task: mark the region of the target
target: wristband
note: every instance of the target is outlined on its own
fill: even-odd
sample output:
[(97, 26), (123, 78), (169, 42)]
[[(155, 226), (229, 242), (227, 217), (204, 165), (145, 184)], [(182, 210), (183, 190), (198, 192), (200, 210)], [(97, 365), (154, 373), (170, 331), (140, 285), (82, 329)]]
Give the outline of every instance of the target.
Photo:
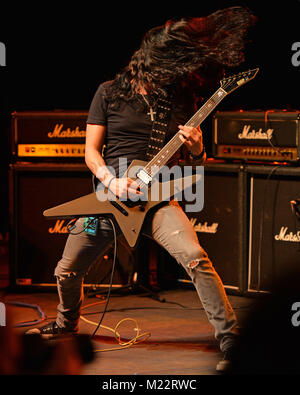
[(110, 180), (107, 186), (107, 189), (111, 188), (110, 187), (111, 182), (115, 179), (117, 178), (113, 176)]
[(105, 166), (99, 166), (96, 172), (96, 178), (100, 181), (105, 185), (105, 181), (108, 177), (112, 176), (112, 175)]
[(202, 152), (198, 155), (193, 155), (190, 151), (190, 157), (195, 160), (197, 160), (202, 159), (205, 153), (205, 148), (203, 145), (203, 149)]

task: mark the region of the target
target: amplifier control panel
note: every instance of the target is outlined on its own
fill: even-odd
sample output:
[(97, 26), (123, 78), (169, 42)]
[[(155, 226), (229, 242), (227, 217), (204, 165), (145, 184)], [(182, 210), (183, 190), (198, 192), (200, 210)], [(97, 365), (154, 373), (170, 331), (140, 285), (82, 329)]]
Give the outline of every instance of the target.
[(281, 147), (269, 148), (256, 146), (254, 147), (245, 146), (223, 145), (219, 145), (217, 148), (217, 154), (216, 156), (220, 158), (252, 160), (277, 161), (298, 161), (298, 152), (297, 148), (293, 147), (289, 148), (279, 148)]
[(85, 144), (18, 144), (18, 157), (84, 157), (85, 153)]

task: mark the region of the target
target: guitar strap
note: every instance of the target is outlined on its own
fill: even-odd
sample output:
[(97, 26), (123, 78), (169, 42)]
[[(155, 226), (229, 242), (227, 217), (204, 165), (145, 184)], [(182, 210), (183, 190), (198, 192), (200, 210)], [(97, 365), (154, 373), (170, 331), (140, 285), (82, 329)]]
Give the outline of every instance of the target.
[[(168, 131), (171, 113), (172, 101), (160, 98), (156, 102), (155, 108), (155, 116), (154, 120), (152, 124), (152, 128), (148, 144), (146, 155), (146, 159), (150, 161), (155, 157), (157, 153), (161, 150), (164, 145), (166, 135)], [(95, 192), (98, 181), (93, 175), (93, 188), (94, 192)], [(103, 157), (103, 150), (102, 155)]]
[(155, 118), (152, 125), (152, 129), (150, 137), (148, 143), (148, 148), (146, 154), (147, 160), (151, 160), (154, 158), (164, 145), (165, 138), (168, 131), (170, 119), (172, 102), (166, 99), (158, 98), (155, 108)]

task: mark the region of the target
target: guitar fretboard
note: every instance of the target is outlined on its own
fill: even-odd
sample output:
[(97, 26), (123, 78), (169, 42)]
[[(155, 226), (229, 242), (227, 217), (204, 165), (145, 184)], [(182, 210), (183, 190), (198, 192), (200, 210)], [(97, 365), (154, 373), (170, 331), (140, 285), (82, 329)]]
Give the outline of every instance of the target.
[[(169, 161), (174, 154), (183, 144), (182, 140), (180, 138), (180, 130), (173, 137), (160, 151), (143, 169), (152, 177)], [(219, 88), (211, 97), (192, 117), (184, 126), (198, 127), (204, 120), (215, 108), (220, 102), (227, 94), (226, 90)]]

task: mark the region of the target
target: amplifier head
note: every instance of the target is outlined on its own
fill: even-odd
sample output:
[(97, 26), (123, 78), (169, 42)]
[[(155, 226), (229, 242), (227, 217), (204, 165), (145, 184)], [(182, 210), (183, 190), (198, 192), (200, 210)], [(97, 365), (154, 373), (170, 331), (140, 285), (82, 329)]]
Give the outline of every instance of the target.
[(13, 112), (12, 117), (11, 152), (14, 158), (32, 160), (35, 158), (49, 158), (53, 159), (58, 158), (83, 158), (84, 154), (86, 127), (87, 111), (36, 111), (32, 112)]
[(216, 158), (239, 159), (243, 159), (249, 161), (265, 161), (272, 162), (276, 161), (287, 162), (298, 162), (300, 157), (299, 138), (300, 128), (299, 124), (300, 114), (299, 110), (291, 112), (267, 110), (269, 111), (238, 111), (232, 112), (228, 111), (220, 112), (216, 112), (213, 121), (213, 154)]

